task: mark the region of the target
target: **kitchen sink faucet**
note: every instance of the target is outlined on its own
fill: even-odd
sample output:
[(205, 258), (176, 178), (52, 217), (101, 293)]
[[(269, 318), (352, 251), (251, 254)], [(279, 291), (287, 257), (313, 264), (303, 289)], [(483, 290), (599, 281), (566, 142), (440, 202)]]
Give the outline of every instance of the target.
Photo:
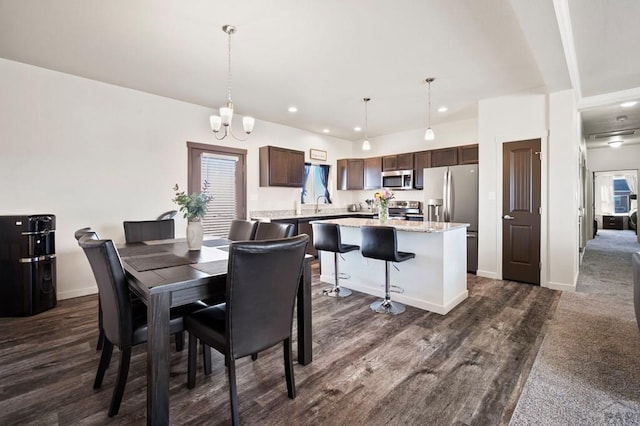
[(319, 204), (319, 200), (320, 198), (324, 198), (326, 203), (326, 201), (328, 201), (326, 197), (327, 196), (321, 195), (319, 196), (318, 196), (316, 200), (315, 213), (319, 213), (320, 211)]

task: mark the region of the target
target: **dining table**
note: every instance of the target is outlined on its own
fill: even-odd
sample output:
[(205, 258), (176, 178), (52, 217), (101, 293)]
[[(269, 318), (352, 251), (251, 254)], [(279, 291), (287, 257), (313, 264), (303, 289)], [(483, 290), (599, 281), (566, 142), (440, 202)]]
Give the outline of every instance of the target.
[[(170, 308), (210, 298), (225, 298), (228, 253), (230, 241), (223, 238), (206, 238), (200, 250), (189, 250), (185, 238), (119, 244), (118, 248), (131, 291), (147, 306), (148, 335), (147, 344), (147, 408), (146, 417), (148, 425), (169, 425), (169, 362), (170, 340), (169, 328)], [(312, 362), (311, 264), (313, 257), (306, 255), (298, 288), (296, 305), (297, 317), (297, 360), (299, 364), (306, 365)]]

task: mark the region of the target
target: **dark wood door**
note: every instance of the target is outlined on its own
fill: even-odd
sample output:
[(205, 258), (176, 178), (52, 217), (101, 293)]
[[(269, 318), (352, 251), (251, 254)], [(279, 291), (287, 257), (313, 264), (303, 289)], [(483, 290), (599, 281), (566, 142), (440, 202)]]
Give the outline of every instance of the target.
[(473, 144), (475, 145), (458, 146), (458, 164), (478, 164), (478, 150), (479, 144)]
[(506, 143), (503, 146), (503, 244), (502, 275), (504, 280), (511, 280), (540, 285), (540, 231), (541, 175), (540, 152), (541, 143), (540, 139)]
[(377, 189), (381, 188), (382, 182), (381, 174), (382, 168), (382, 157), (364, 158), (364, 189)]
[(393, 171), (398, 170), (397, 165), (397, 155), (390, 155), (392, 156), (388, 156), (382, 157), (382, 170), (385, 171)]
[(302, 187), (303, 177), (304, 171), (305, 153), (302, 151), (298, 151), (290, 150), (288, 153), (288, 162), (287, 166), (288, 172), (288, 185), (296, 187)]
[(414, 154), (412, 153), (406, 153), (404, 154), (398, 154), (397, 157), (397, 168), (400, 170), (413, 170), (414, 166)]

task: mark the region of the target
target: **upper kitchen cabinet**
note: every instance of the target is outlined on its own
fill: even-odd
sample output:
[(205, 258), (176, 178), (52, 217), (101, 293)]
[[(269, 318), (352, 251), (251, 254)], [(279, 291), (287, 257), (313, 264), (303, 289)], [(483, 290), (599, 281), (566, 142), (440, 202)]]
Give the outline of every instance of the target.
[(264, 146), (259, 148), (260, 180), (260, 186), (274, 186), (297, 187), (302, 187), (304, 170), (305, 156), (305, 152), (272, 146)]
[(386, 156), (382, 157), (382, 171), (407, 170), (412, 170), (414, 166), (414, 157), (413, 153), (405, 153), (401, 154)]
[(414, 165), (415, 163), (414, 172), (414, 187), (417, 189), (423, 189), (423, 169), (431, 167), (431, 151), (423, 151), (414, 153)]
[(364, 158), (364, 189), (377, 189), (381, 188), (382, 182), (382, 157)]
[(458, 146), (458, 164), (478, 164), (478, 144), (474, 144), (472, 145)]
[(458, 147), (452, 147), (450, 148), (446, 148), (434, 150), (431, 151), (431, 167), (449, 166), (458, 165)]
[(359, 190), (364, 189), (364, 159), (341, 159), (337, 161), (337, 190)]

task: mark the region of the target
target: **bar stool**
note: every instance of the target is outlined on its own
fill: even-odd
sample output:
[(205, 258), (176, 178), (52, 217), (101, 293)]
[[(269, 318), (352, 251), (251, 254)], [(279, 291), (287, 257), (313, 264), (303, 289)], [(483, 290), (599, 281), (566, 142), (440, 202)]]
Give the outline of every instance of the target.
[(377, 226), (362, 226), (361, 230), (362, 244), (361, 253), (363, 257), (377, 259), (385, 261), (385, 296), (383, 300), (375, 302), (370, 305), (371, 310), (380, 313), (385, 313), (395, 315), (402, 313), (406, 310), (404, 305), (390, 300), (390, 268), (392, 262), (403, 262), (416, 257), (415, 253), (403, 252), (397, 251), (397, 236), (395, 227)]
[(335, 282), (333, 288), (323, 290), (324, 295), (332, 297), (346, 297), (352, 294), (351, 290), (345, 288), (341, 288), (339, 284), (339, 266), (338, 257), (340, 253), (345, 253), (357, 250), (361, 247), (356, 245), (344, 244), (341, 241), (339, 225), (328, 223), (312, 223), (313, 233), (313, 244), (316, 250), (326, 251), (334, 253), (334, 260)]

